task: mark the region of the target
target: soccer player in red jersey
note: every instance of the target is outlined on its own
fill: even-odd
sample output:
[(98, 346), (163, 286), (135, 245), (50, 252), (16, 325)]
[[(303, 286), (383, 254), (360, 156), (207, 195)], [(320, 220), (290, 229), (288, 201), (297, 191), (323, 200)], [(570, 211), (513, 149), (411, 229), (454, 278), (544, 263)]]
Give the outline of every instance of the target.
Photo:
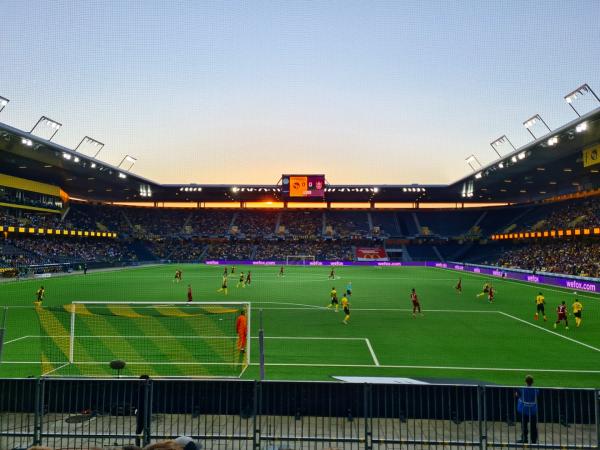
[(247, 321), (244, 310), (242, 310), (236, 321), (236, 331), (238, 336), (237, 343), (237, 347), (239, 352), (245, 352), (247, 333)]
[(191, 285), (188, 285), (187, 296), (187, 302), (190, 303), (191, 303), (193, 299), (192, 290), (192, 289)]
[(455, 288), (458, 293), (462, 293), (462, 278), (459, 278), (457, 285), (456, 284)]
[(416, 312), (417, 312), (422, 315), (421, 307), (414, 287), (411, 292), (411, 299), (413, 307), (413, 318), (416, 317)]
[(490, 303), (492, 303), (494, 302), (495, 290), (491, 284), (488, 291), (488, 299)]
[(567, 309), (566, 302), (562, 300), (561, 306), (560, 304), (557, 308), (557, 319), (555, 323), (554, 324), (554, 328), (556, 329), (558, 324), (562, 321), (564, 320), (565, 324), (565, 329), (567, 330), (569, 329), (568, 324), (567, 313)]

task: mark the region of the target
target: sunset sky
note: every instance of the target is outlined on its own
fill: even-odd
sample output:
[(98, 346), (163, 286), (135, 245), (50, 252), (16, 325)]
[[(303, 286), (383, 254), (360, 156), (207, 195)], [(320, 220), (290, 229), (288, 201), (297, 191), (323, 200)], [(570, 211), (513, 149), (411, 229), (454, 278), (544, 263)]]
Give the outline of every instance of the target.
[[(176, 1), (168, 2), (132, 1), (0, 1), (0, 95), (12, 100), (0, 116), (0, 121), (28, 131), (42, 114), (65, 124), (53, 140), (73, 149), (86, 134), (107, 144), (99, 158), (116, 165), (126, 153), (140, 159), (132, 171), (157, 181), (173, 183), (275, 183), (282, 173), (325, 173), (330, 183), (447, 183), (469, 172), (464, 158), (473, 153), (486, 163), (495, 156), (488, 143), (505, 133), (517, 147), (531, 140), (521, 122), (538, 112), (553, 129), (576, 117), (562, 97), (585, 81), (600, 94), (600, 1), (566, 1), (321, 1)], [(598, 105), (583, 101), (583, 111)]]

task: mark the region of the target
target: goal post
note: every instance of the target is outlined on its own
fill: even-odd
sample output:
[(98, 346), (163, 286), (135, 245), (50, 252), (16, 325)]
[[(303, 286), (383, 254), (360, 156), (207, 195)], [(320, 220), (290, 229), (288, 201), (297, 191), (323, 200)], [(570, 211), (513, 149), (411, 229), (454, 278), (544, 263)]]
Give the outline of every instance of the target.
[[(54, 308), (39, 308), (42, 342), (42, 370), (44, 374), (90, 376), (111, 375), (110, 361), (121, 360), (127, 363), (123, 375), (138, 376), (144, 374), (155, 376), (240, 377), (250, 363), (251, 313), (250, 303), (245, 302), (89, 302), (81, 301)], [(245, 346), (238, 335), (237, 327), (242, 311), (246, 317)]]
[(310, 262), (314, 262), (316, 259), (314, 255), (287, 255), (286, 258), (286, 265), (306, 265), (310, 263)]

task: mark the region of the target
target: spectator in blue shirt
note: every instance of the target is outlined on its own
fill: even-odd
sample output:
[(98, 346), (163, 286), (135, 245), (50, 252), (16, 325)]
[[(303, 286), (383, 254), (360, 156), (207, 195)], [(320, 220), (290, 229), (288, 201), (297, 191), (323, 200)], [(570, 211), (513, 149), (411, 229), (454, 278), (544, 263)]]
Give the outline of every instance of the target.
[(531, 431), (531, 443), (533, 444), (537, 443), (538, 436), (537, 427), (537, 415), (538, 411), (537, 398), (539, 394), (539, 390), (532, 387), (534, 381), (532, 375), (527, 375), (525, 379), (526, 387), (520, 388), (515, 394), (518, 400), (517, 407), (517, 412), (521, 420), (522, 434), (522, 439), (518, 442), (527, 443), (528, 441), (528, 427)]

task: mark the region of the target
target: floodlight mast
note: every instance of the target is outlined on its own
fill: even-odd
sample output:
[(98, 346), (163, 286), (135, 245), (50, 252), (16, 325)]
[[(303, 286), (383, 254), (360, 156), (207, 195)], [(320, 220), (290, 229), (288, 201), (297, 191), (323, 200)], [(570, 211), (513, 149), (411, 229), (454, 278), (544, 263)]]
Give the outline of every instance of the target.
[(534, 115), (525, 121), (523, 123), (524, 126), (534, 139), (534, 140), (538, 138), (532, 133), (531, 129), (532, 126), (539, 121), (540, 122), (545, 126), (549, 133), (553, 132), (552, 131), (547, 124), (538, 113)]
[(0, 96), (0, 113), (5, 108), (10, 101), (10, 100), (4, 97)]
[(124, 169), (129, 172), (135, 163), (136, 163), (137, 160), (138, 159), (126, 154), (117, 167), (118, 168), (120, 168), (122, 164), (126, 161), (131, 163), (131, 164), (128, 169)]
[(95, 159), (100, 152), (104, 146), (105, 144), (98, 141), (88, 136), (85, 136), (77, 146), (74, 150), (76, 152), (82, 144), (89, 144), (95, 146), (93, 147), (98, 147), (98, 149), (94, 155), (93, 158)]
[(42, 116), (36, 123), (29, 133), (33, 135), (33, 131), (42, 123), (45, 123), (51, 127), (54, 131), (48, 140), (51, 141), (52, 139), (58, 131), (62, 126), (62, 124), (46, 116)]
[(577, 115), (579, 118), (581, 115), (575, 108), (572, 103), (576, 99), (578, 95), (581, 96), (586, 93), (591, 93), (599, 104), (600, 103), (600, 99), (586, 82), (576, 89), (564, 96), (564, 99), (569, 105)]
[[(474, 154), (471, 155), (465, 159), (467, 163), (471, 168), (474, 172), (482, 167), (482, 165)], [(480, 167), (475, 167), (474, 168), (473, 163), (475, 163)]]
[(502, 155), (498, 152), (497, 147), (498, 146), (506, 142), (512, 147), (515, 152), (517, 150), (516, 149), (512, 143), (505, 134), (489, 144), (498, 156), (500, 158), (502, 158)]

